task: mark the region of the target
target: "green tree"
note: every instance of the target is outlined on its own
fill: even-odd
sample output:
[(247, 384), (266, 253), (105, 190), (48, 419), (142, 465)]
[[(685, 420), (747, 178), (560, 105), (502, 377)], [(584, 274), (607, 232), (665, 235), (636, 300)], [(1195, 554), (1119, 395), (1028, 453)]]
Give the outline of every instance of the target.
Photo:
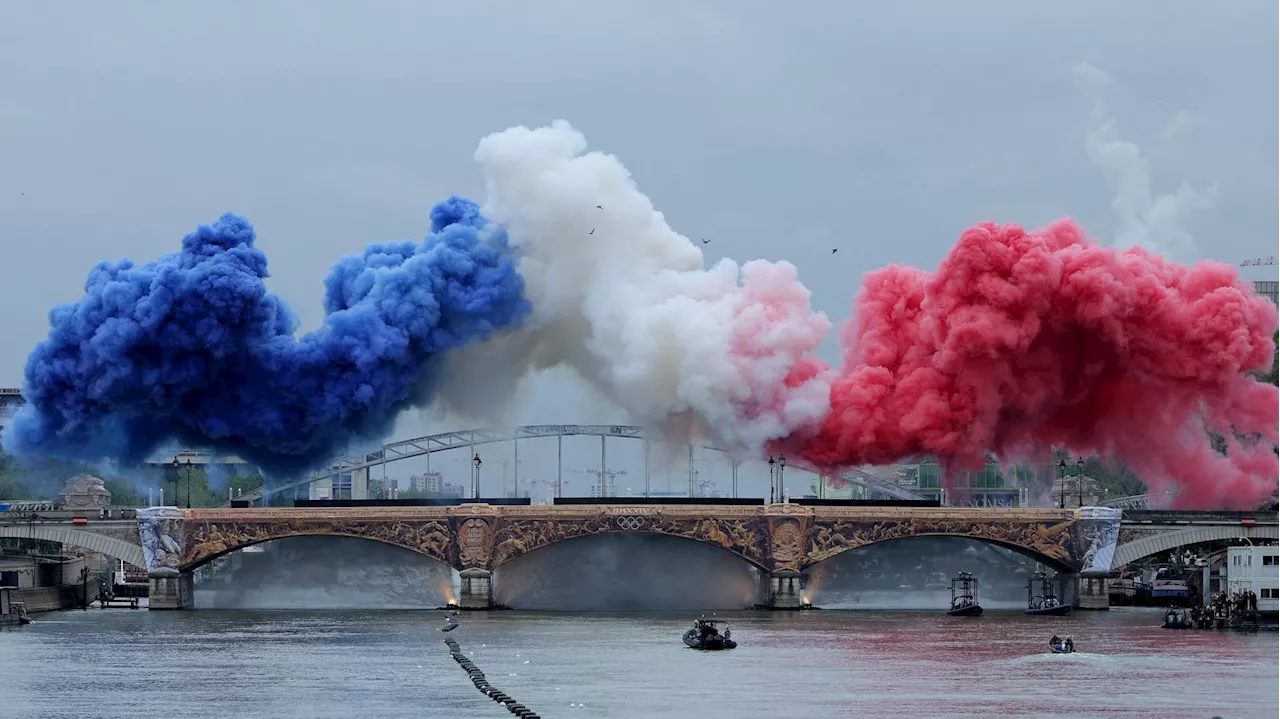
[[(175, 470), (171, 467), (129, 469), (126, 474), (104, 474), (101, 469), (81, 463), (62, 460), (49, 460), (19, 465), (11, 456), (0, 454), (0, 499), (54, 499), (67, 479), (77, 474), (92, 474), (103, 479), (105, 488), (111, 493), (113, 506), (144, 506), (147, 502), (148, 488), (163, 489), (166, 504), (186, 506), (189, 490), (191, 507), (207, 507), (220, 506), (228, 500), (227, 487), (237, 494), (254, 490), (263, 485), (263, 478), (257, 473), (231, 476), (220, 488), (210, 487), (208, 472), (201, 466), (190, 467), (190, 487), (188, 491), (188, 468), (184, 465)], [(157, 494), (152, 496), (152, 501), (160, 501)]]
[(1089, 457), (1085, 463), (1085, 475), (1094, 479), (1103, 499), (1112, 499), (1143, 494), (1147, 492), (1146, 486), (1136, 474), (1124, 464), (1119, 462), (1106, 463), (1096, 457)]
[(252, 474), (248, 475), (237, 475), (229, 478), (228, 485), (233, 491), (235, 495), (255, 490), (263, 486), (263, 478), (257, 474)]
[(4, 471), (0, 471), (0, 499), (9, 500), (29, 499), (28, 493), (24, 487), (22, 487), (17, 476), (10, 472)]
[(367, 485), (368, 496), (371, 498), (381, 499), (389, 497), (389, 483), (383, 480), (369, 477)]
[(104, 486), (111, 494), (111, 502), (112, 506), (129, 507), (140, 507), (146, 505), (146, 496), (136, 488), (133, 482), (117, 477), (103, 478)]
[(1280, 386), (1280, 331), (1273, 336), (1273, 343), (1277, 348), (1277, 353), (1273, 355), (1273, 365), (1271, 371), (1267, 377), (1267, 381), (1274, 385)]
[(188, 502), (188, 491), (190, 495), (190, 506), (195, 507), (212, 507), (224, 505), (232, 495), (227, 492), (228, 487), (234, 492), (247, 492), (262, 485), (262, 478), (258, 475), (240, 475), (229, 477), (224, 485), (215, 488), (210, 485), (209, 474), (203, 466), (193, 466), (189, 469), (185, 466), (181, 466), (175, 471), (169, 470), (165, 479), (166, 495), (176, 490), (176, 496), (172, 498), (166, 497), (166, 503), (185, 507)]

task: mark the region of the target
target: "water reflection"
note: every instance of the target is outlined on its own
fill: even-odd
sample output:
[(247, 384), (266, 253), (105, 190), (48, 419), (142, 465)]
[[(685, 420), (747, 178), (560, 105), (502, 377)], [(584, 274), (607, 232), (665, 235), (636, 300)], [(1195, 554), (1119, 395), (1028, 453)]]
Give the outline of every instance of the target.
[[(966, 621), (934, 612), (749, 612), (729, 614), (738, 650), (706, 654), (683, 648), (679, 638), (690, 618), (687, 613), (606, 613), (584, 614), (504, 612), (463, 614), (461, 628), (451, 634), (502, 689), (545, 716), (629, 719), (820, 717), (1106, 717), (1187, 719), (1275, 717), (1279, 689), (1276, 635), (1162, 631), (1159, 610), (1127, 609), (1057, 618), (995, 613)], [(44, 614), (23, 630), (0, 631), (0, 715), (17, 719), (135, 719), (140, 716), (221, 717), (303, 719), (499, 717), (506, 714), (477, 692), (439, 642), (440, 612), (308, 612), (228, 611), (150, 612), (121, 610)], [(1052, 633), (1074, 634), (1080, 654), (1050, 656), (1044, 643)]]

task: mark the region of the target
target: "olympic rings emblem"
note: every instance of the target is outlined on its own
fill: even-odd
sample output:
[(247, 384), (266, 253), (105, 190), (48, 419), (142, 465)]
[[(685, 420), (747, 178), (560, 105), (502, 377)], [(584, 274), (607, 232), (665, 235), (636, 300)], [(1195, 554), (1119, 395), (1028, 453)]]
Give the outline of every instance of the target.
[(616, 522), (619, 528), (625, 530), (634, 531), (640, 529), (643, 524), (642, 518), (635, 516), (621, 516), (616, 518)]

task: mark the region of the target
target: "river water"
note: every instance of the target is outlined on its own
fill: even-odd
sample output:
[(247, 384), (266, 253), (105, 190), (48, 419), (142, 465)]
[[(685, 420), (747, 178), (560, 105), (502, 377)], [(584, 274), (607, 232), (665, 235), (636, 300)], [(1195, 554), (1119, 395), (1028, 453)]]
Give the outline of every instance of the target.
[[(675, 718), (858, 717), (1082, 717), (1241, 718), (1278, 716), (1277, 635), (1161, 630), (1159, 610), (1118, 609), (1053, 618), (994, 612), (972, 619), (955, 619), (933, 612), (727, 612), (739, 649), (720, 653), (689, 651), (679, 641), (691, 618), (688, 613), (469, 613), (451, 634), (496, 686), (545, 717)], [(271, 611), (203, 610), (172, 612), (89, 610), (38, 615), (31, 626), (0, 631), (0, 717), (7, 719), (113, 719), (211, 717), (246, 719), (500, 718), (512, 716), (476, 690), (441, 643), (442, 613), (431, 611)], [(1073, 634), (1079, 654), (1050, 655), (1045, 642), (1052, 633)]]

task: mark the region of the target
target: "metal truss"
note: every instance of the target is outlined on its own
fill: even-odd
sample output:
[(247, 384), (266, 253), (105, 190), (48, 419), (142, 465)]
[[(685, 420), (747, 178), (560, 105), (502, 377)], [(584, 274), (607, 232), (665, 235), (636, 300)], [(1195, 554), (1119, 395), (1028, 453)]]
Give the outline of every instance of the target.
[(1148, 494), (1130, 496), (1107, 501), (1102, 503), (1102, 506), (1124, 509), (1139, 510), (1143, 510), (1150, 509), (1150, 495)]
[[(668, 441), (660, 436), (651, 436), (644, 427), (632, 425), (531, 425), (512, 428), (486, 429), (472, 429), (431, 435), (384, 444), (376, 451), (361, 455), (339, 459), (326, 468), (313, 473), (308, 477), (246, 493), (235, 499), (258, 502), (265, 496), (358, 470), (445, 451), (488, 444), (542, 438), (577, 436), (591, 436), (636, 439), (657, 442)], [(848, 482), (891, 497), (903, 499), (919, 499), (923, 497), (904, 488), (860, 470), (850, 470), (840, 478)], [(722, 452), (726, 450), (715, 446), (698, 444), (694, 447)]]

